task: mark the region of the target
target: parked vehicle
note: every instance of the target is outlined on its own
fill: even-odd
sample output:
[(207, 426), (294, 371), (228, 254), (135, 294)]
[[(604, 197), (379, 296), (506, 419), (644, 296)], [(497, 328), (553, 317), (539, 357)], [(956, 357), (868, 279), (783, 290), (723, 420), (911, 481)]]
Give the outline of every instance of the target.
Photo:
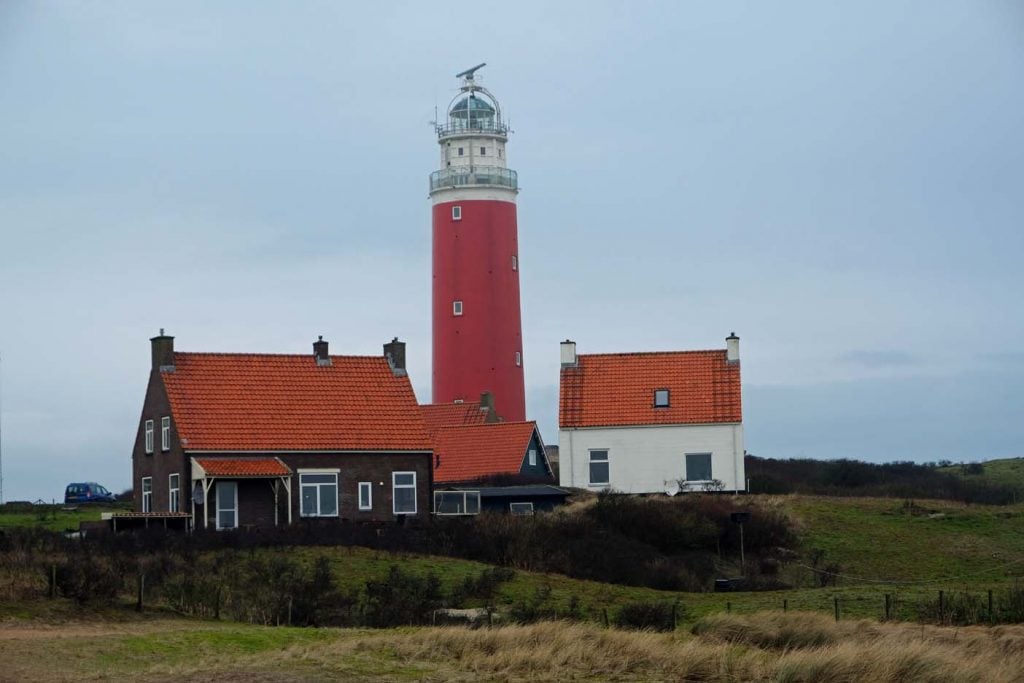
[(85, 482), (83, 483), (72, 483), (67, 486), (65, 494), (65, 504), (98, 503), (111, 503), (116, 501), (116, 496), (100, 484), (93, 482)]

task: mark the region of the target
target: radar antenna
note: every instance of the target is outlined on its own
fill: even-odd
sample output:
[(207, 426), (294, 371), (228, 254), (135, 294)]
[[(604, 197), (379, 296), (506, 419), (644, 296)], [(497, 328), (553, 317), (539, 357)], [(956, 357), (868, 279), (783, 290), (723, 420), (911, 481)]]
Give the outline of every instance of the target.
[(464, 78), (468, 81), (473, 81), (475, 72), (486, 65), (486, 63), (481, 63), (475, 66), (457, 74), (455, 78)]

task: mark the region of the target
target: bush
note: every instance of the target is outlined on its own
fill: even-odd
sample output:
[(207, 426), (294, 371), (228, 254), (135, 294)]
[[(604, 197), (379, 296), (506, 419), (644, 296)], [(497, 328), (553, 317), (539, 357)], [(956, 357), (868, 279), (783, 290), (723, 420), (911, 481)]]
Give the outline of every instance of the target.
[(422, 577), (404, 572), (397, 566), (392, 566), (386, 579), (366, 582), (366, 602), (365, 621), (367, 625), (382, 628), (429, 623), (431, 612), (441, 606), (441, 594), (440, 583), (436, 575), (432, 574)]
[(621, 607), (614, 621), (615, 625), (620, 628), (640, 630), (671, 631), (675, 629), (677, 617), (685, 619), (685, 611), (679, 603), (647, 602), (630, 602)]

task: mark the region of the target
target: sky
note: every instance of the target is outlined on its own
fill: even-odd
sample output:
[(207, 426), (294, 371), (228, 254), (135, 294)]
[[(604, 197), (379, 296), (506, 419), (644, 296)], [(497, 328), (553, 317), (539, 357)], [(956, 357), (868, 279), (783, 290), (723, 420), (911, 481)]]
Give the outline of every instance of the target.
[(432, 3), (51, 1), (4, 0), (0, 5), (0, 384), (4, 500), (59, 499), (68, 481), (98, 481), (117, 491), (130, 486), (130, 457), (149, 371), (149, 339), (164, 327), (183, 351), (309, 353), (317, 334), (330, 341), (333, 353), (377, 355), (394, 335), (408, 342), (409, 373), (421, 402), (430, 398), (430, 210), (426, 179), (439, 160), (431, 122), (457, 92), (456, 72), (485, 61), (477, 79), (497, 96), (513, 129), (507, 161), (519, 174), (519, 240), (528, 413), (548, 443), (557, 443), (558, 341), (572, 337), (581, 353), (722, 348), (730, 331), (741, 336), (746, 450), (759, 456), (932, 461), (1024, 456), (1024, 134), (1024, 4), (1012, 0), (820, 2), (528, 2), (483, 6)]

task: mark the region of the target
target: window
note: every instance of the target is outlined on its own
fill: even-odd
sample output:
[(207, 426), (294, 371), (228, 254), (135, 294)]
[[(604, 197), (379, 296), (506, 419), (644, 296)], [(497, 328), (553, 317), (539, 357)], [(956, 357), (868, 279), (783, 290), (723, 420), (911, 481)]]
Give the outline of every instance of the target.
[(512, 270), (517, 272), (518, 268), (518, 258), (515, 254), (511, 257), (512, 265)]
[(452, 220), (456, 221), (461, 220), (462, 215), (461, 212), (461, 206), (452, 206)]
[(358, 503), (359, 510), (372, 510), (372, 482), (359, 482), (358, 489), (359, 494)]
[(498, 149), (498, 157), (501, 158), (502, 158), (503, 154), (503, 150), (500, 146)]
[(669, 399), (670, 393), (668, 389), (657, 389), (654, 393), (654, 407), (670, 407)]
[(216, 526), (217, 530), (238, 528), (238, 498), (237, 481), (216, 481), (216, 502), (215, 500), (216, 514)]
[(152, 477), (144, 477), (142, 480), (142, 512), (147, 513), (152, 511)]
[(480, 147), (480, 154), (481, 156), (485, 156), (486, 154), (486, 147)]
[(529, 466), (537, 466), (537, 450), (534, 448), (530, 448), (528, 452), (528, 462)]
[(326, 472), (300, 472), (299, 477), (300, 482), (301, 516), (306, 517), (338, 517), (338, 475), (336, 471)]
[(515, 365), (517, 366), (521, 366), (522, 362), (521, 352), (517, 351), (515, 353)]
[(169, 501), (168, 510), (171, 512), (180, 512), (180, 475), (176, 473), (169, 475)]
[(461, 300), (453, 301), (453, 316), (463, 316), (463, 303)]
[(460, 147), (458, 149), (458, 156), (463, 156), (464, 154), (464, 148)]
[(509, 504), (510, 513), (513, 515), (519, 515), (528, 516), (534, 514), (533, 502), (513, 502)]
[(688, 453), (686, 456), (686, 470), (685, 477), (686, 481), (710, 481), (712, 478), (711, 453)]
[(393, 510), (394, 514), (416, 514), (417, 510), (416, 493), (416, 472), (393, 472)]
[(154, 452), (154, 420), (145, 420), (145, 454), (151, 454)]
[(170, 417), (162, 417), (161, 422), (161, 445), (163, 451), (168, 451), (170, 448)]
[(588, 453), (590, 457), (589, 468), (590, 485), (605, 485), (609, 484), (609, 459), (607, 450), (592, 450)]
[(473, 515), (480, 513), (480, 491), (436, 491), (434, 495), (434, 513), (440, 515)]

